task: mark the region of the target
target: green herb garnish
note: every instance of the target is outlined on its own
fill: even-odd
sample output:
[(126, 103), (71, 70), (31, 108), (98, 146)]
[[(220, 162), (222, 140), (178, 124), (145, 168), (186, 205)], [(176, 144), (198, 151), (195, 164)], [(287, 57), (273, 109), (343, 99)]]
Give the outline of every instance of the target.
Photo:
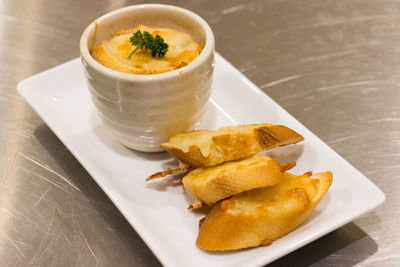
[(132, 51), (128, 57), (129, 60), (135, 52), (139, 49), (145, 48), (146, 50), (150, 50), (153, 58), (157, 55), (161, 58), (167, 53), (168, 49), (168, 44), (164, 42), (163, 38), (157, 34), (154, 38), (149, 32), (145, 31), (143, 33), (139, 30), (138, 30), (130, 37), (130, 41), (132, 45), (137, 47)]

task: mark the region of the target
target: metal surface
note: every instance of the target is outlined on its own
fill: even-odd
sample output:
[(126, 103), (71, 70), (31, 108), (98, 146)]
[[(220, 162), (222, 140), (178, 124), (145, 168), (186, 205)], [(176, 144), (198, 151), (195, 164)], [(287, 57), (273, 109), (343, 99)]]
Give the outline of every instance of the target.
[[(198, 1), (165, 1), (195, 11), (209, 22), (216, 36), (217, 50), (235, 66), (301, 122), (369, 178), (385, 192), (387, 199), (379, 208), (318, 240), (274, 262), (270, 266), (348, 266), (357, 265), (380, 266), (400, 266), (400, 178), (400, 15), (400, 2), (386, 0), (334, 1), (307, 0), (301, 1), (278, 0), (225, 1), (202, 0)], [(16, 92), (16, 86), (19, 81), (34, 74), (79, 56), (78, 41), (83, 30), (93, 19), (108, 11), (139, 2), (131, 1), (102, 1), (0, 0), (0, 7), (0, 266), (24, 266), (30, 264), (44, 266), (156, 266), (160, 264), (151, 252), (83, 168), (44, 123)]]

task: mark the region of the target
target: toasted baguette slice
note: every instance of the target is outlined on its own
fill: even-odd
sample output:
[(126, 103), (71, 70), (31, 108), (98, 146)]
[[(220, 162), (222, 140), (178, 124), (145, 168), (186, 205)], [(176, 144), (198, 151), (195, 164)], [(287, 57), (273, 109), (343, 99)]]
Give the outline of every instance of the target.
[[(203, 203), (211, 205), (221, 200), (234, 195), (251, 189), (273, 185), (279, 183), (282, 177), (281, 165), (277, 161), (262, 155), (253, 155), (253, 156), (240, 160), (225, 163), (221, 165), (210, 167), (194, 169), (184, 176), (182, 181), (185, 189), (193, 199), (193, 203), (188, 207), (197, 209), (201, 207)], [(289, 169), (295, 166), (295, 161), (290, 164), (285, 166), (285, 170)]]
[(256, 189), (244, 192), (229, 199), (223, 201), (213, 208), (204, 221), (200, 221), (200, 228), (198, 237), (196, 243), (199, 247), (205, 250), (232, 250), (271, 244), (273, 240), (283, 236), (292, 231), (305, 220), (317, 205), (329, 188), (332, 182), (332, 172), (319, 173), (314, 175), (310, 172), (300, 176), (284, 173), (282, 182), (274, 186)]
[(182, 133), (171, 136), (168, 143), (162, 143), (161, 146), (177, 159), (195, 168), (214, 166), (226, 162), (250, 156), (267, 149), (295, 143), (305, 139), (294, 131), (284, 126), (268, 124), (253, 124), (251, 125), (241, 125), (228, 127), (224, 127), (214, 131), (206, 130), (199, 130)]

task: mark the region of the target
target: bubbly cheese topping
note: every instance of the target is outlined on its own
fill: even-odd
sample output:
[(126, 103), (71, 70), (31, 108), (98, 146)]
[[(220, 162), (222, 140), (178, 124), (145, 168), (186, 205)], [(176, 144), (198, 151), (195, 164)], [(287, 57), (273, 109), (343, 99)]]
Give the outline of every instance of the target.
[(209, 157), (211, 150), (211, 146), (213, 145), (212, 138), (219, 135), (226, 135), (240, 133), (251, 133), (255, 129), (263, 125), (268, 126), (272, 124), (248, 124), (250, 125), (231, 126), (223, 127), (219, 129), (214, 131), (208, 130), (195, 130), (195, 131), (178, 134), (175, 135), (170, 138), (169, 143), (176, 147), (180, 149), (185, 153), (186, 153), (190, 150), (190, 146), (195, 145), (200, 149), (201, 153), (204, 157)]
[[(116, 31), (110, 39), (102, 41), (100, 45), (90, 51), (93, 58), (105, 66), (109, 68), (117, 71), (135, 74), (154, 74), (168, 72), (186, 66), (200, 54), (204, 46), (196, 42), (189, 34), (166, 28), (154, 27), (139, 25), (136, 28), (124, 29)], [(163, 38), (165, 43), (169, 44), (168, 51), (163, 58), (156, 57), (152, 57), (150, 51), (144, 49), (140, 49), (135, 52), (129, 60), (128, 55), (136, 48), (130, 43), (130, 38), (137, 30), (149, 32), (154, 37), (158, 34)]]

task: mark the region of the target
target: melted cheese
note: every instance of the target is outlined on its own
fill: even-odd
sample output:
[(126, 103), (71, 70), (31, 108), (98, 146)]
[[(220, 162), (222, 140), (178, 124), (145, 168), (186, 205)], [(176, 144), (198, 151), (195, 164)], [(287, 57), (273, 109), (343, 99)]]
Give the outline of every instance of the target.
[[(197, 130), (174, 135), (169, 139), (169, 143), (176, 147), (180, 149), (185, 153), (189, 152), (191, 145), (197, 146), (200, 150), (202, 156), (207, 157), (209, 156), (213, 145), (213, 136), (219, 136), (239, 133), (251, 133), (255, 134), (253, 130), (263, 125), (268, 126), (272, 124), (248, 124), (250, 125), (231, 126), (223, 127), (213, 131), (209, 130)], [(217, 153), (217, 151), (214, 152)]]
[[(154, 74), (168, 72), (185, 66), (195, 59), (202, 51), (203, 45), (197, 43), (189, 34), (166, 28), (151, 27), (139, 24), (136, 28), (124, 29), (114, 32), (112, 37), (108, 40), (103, 40), (101, 44), (95, 48), (91, 50), (91, 55), (100, 63), (109, 68), (117, 71), (135, 74)], [(136, 48), (130, 43), (130, 38), (136, 30), (147, 31), (155, 37), (156, 34), (160, 35), (169, 46), (168, 50), (163, 58), (156, 57), (152, 57), (150, 51), (143, 49), (137, 50), (129, 60), (128, 55)]]

